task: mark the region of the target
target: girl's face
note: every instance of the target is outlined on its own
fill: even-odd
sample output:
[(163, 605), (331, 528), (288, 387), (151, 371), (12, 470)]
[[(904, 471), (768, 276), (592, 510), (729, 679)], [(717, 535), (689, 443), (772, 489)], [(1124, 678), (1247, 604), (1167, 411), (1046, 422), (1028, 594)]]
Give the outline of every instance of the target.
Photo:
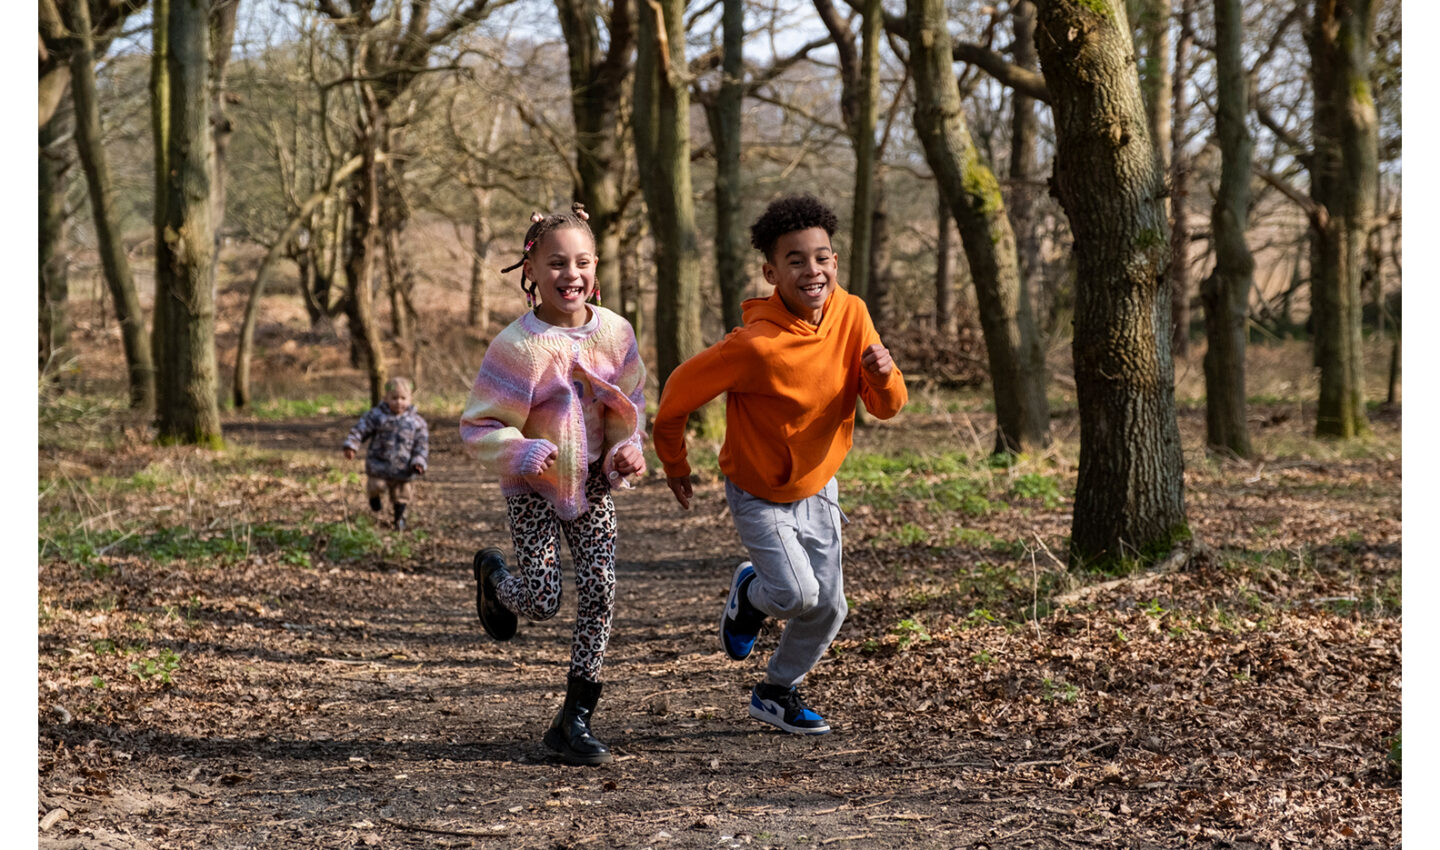
[(593, 241), (589, 234), (577, 227), (564, 227), (547, 233), (535, 247), (525, 265), (526, 276), (535, 281), (540, 302), (536, 308), (536, 315), (548, 324), (563, 327), (578, 327), (584, 325), (589, 316), (585, 301), (594, 293), (596, 258)]

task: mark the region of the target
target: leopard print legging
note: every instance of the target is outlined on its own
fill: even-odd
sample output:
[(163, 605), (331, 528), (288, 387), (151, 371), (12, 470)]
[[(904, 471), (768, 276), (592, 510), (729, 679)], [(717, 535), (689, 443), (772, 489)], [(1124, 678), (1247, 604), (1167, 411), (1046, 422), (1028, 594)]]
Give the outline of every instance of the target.
[(575, 568), (578, 604), (569, 675), (598, 682), (612, 625), (615, 590), (616, 515), (609, 484), (596, 463), (586, 482), (586, 497), (592, 507), (572, 521), (561, 521), (545, 498), (533, 493), (507, 497), (508, 515), (519, 571), (497, 587), (497, 597), (507, 608), (531, 620), (544, 620), (555, 616), (560, 607), (563, 585), (558, 543), (562, 531), (569, 546)]

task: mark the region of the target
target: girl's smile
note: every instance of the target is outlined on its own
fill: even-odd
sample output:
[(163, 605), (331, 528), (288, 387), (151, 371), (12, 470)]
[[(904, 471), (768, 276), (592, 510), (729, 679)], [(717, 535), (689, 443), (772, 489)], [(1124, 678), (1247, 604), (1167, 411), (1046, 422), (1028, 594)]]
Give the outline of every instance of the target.
[(578, 327), (585, 324), (590, 314), (585, 304), (595, 290), (595, 257), (593, 240), (584, 230), (574, 227), (563, 227), (546, 234), (536, 246), (531, 259), (525, 260), (525, 275), (534, 281), (540, 302), (535, 308), (536, 316), (548, 324), (561, 327)]

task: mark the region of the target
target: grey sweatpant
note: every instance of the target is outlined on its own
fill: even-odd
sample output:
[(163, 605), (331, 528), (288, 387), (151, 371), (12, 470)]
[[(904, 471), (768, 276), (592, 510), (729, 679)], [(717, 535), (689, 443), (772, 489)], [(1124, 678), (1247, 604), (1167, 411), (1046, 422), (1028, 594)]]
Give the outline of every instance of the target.
[(837, 483), (833, 477), (818, 494), (793, 503), (770, 502), (752, 495), (726, 480), (726, 496), (737, 532), (748, 551), (757, 576), (748, 587), (749, 603), (769, 616), (788, 621), (768, 665), (766, 680), (782, 686), (797, 686), (824, 655), (848, 613), (843, 584), (841, 526), (842, 516), (837, 503)]

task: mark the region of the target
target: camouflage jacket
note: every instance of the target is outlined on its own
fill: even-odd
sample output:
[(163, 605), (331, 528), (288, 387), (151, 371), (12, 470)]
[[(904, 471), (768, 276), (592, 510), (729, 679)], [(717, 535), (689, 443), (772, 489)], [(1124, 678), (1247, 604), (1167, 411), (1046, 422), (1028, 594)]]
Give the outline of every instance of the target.
[(394, 414), (383, 401), (368, 411), (350, 431), (343, 444), (344, 448), (359, 449), (360, 444), (366, 440), (370, 442), (365, 464), (367, 475), (388, 480), (407, 481), (413, 477), (415, 464), (428, 465), (428, 425), (412, 405), (401, 414)]

